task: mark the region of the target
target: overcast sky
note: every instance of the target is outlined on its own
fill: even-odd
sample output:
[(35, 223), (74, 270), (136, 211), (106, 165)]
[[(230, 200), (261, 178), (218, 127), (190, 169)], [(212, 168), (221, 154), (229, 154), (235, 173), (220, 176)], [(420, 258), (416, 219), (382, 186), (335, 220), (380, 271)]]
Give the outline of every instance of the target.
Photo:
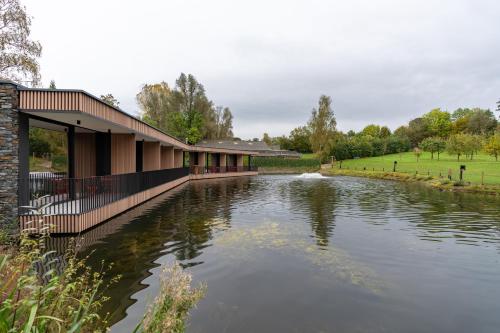
[(122, 109), (135, 115), (139, 110), (134, 97), (143, 84), (165, 81), (172, 86), (181, 72), (194, 74), (205, 87), (208, 95), (217, 105), (229, 106), (234, 113), (234, 135), (244, 138), (260, 137), (266, 131), (273, 135), (287, 134), (292, 128), (306, 123), (321, 93), (331, 96), (339, 128), (359, 130), (369, 123), (376, 123), (394, 128), (435, 107), (452, 110), (460, 106), (493, 108), (500, 97), (500, 0), (427, 0), (305, 1), (166, 0), (162, 1), (88, 0), (21, 0), (33, 17), (32, 35), (44, 45), (41, 66), (45, 86), (54, 78), (58, 88), (79, 88), (96, 95), (111, 93), (120, 101)]

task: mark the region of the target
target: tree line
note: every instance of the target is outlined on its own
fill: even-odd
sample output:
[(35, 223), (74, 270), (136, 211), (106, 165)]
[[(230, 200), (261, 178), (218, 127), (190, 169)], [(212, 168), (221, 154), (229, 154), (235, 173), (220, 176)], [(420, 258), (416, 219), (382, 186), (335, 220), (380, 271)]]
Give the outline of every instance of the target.
[(203, 85), (191, 74), (181, 73), (179, 77), (175, 82), (173, 89), (165, 82), (144, 85), (136, 97), (141, 110), (141, 118), (146, 122), (180, 139), (192, 144), (196, 143), (202, 139), (213, 139), (233, 137), (232, 126), (233, 116), (229, 107), (217, 106), (207, 97)]
[[(386, 126), (371, 124), (357, 132), (351, 130), (346, 133), (337, 130), (335, 118), (330, 97), (324, 95), (319, 98), (318, 107), (313, 109), (309, 122), (304, 126), (300, 126), (292, 130), (288, 136), (271, 137), (266, 133), (262, 136), (265, 143), (278, 145), (283, 149), (293, 150), (303, 153), (315, 152), (322, 161), (327, 161), (332, 157), (338, 160), (366, 157), (405, 152), (412, 150), (417, 154), (423, 151), (430, 152), (433, 160), (435, 156), (439, 159), (440, 154), (445, 151), (456, 156), (459, 161), (462, 156), (471, 159), (477, 153), (482, 150), (498, 159), (500, 152), (500, 124), (493, 112), (487, 109), (475, 108), (460, 108), (450, 113), (437, 108), (421, 116), (414, 119), (392, 131)], [(500, 111), (500, 102), (496, 111)]]

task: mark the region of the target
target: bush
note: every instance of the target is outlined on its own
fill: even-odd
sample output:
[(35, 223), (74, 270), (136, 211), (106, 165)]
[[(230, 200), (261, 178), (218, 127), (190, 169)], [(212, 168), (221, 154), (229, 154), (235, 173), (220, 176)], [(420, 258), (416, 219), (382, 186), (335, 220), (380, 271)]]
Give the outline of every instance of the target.
[(67, 169), (67, 156), (63, 155), (56, 155), (52, 157), (52, 168), (57, 171), (66, 171)]
[(264, 168), (320, 168), (320, 161), (317, 159), (289, 159), (270, 157), (255, 157), (253, 161), (253, 165)]

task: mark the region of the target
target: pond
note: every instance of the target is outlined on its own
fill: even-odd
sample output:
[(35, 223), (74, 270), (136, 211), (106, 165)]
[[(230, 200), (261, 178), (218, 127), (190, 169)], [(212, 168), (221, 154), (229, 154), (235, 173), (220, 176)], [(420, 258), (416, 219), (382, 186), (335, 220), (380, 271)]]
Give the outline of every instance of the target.
[[(284, 176), (263, 176), (191, 182), (162, 195), (86, 233), (82, 244), (84, 252), (94, 251), (92, 264), (97, 265), (101, 259), (114, 263), (113, 272), (123, 274), (123, 279), (109, 290), (113, 300), (104, 310), (111, 312), (114, 332), (127, 332), (132, 330), (157, 292), (160, 265), (177, 260), (193, 275), (194, 283), (205, 282), (208, 288), (206, 296), (191, 313), (187, 332), (498, 332), (500, 328), (500, 198), (443, 192), (412, 184), (347, 177), (311, 179), (289, 175)], [(58, 246), (63, 247), (67, 239), (57, 237)]]

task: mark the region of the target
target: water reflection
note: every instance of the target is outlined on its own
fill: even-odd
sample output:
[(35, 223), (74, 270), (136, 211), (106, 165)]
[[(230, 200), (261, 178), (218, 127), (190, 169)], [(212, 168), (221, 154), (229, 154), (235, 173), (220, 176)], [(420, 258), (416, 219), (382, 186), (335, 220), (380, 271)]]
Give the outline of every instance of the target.
[(310, 179), (308, 180), (297, 180), (289, 183), (286, 187), (286, 196), (290, 201), (293, 210), (304, 215), (309, 222), (313, 231), (318, 246), (327, 247), (335, 226), (335, 207), (338, 200), (335, 186), (330, 181), (323, 179)]
[[(345, 177), (322, 179), (298, 179), (291, 176), (260, 176), (256, 177), (193, 182), (177, 188), (86, 233), (82, 243), (82, 252), (95, 251), (92, 264), (98, 266), (102, 258), (115, 264), (113, 272), (123, 274), (123, 279), (109, 291), (114, 302), (105, 309), (112, 313), (112, 323), (128, 316), (115, 330), (119, 331), (139, 318), (143, 309), (136, 305), (147, 302), (144, 288), (154, 292), (157, 282), (154, 275), (158, 264), (175, 258), (191, 271), (196, 280), (208, 282), (208, 295), (193, 313), (190, 332), (310, 331), (407, 331), (416, 327), (424, 331), (489, 331), (489, 327), (499, 327), (500, 291), (496, 286), (500, 278), (500, 232), (500, 198), (441, 192), (414, 184)], [(473, 326), (446, 326), (441, 317), (460, 318), (466, 313)], [(63, 250), (68, 239), (55, 237), (53, 246)], [(421, 326), (424, 317), (427, 327)]]
[[(159, 265), (154, 262), (160, 256), (171, 254), (185, 266), (194, 266), (203, 262), (195, 260), (209, 244), (215, 232), (230, 228), (232, 208), (250, 189), (250, 178), (236, 178), (226, 181), (199, 181), (184, 185), (160, 196), (110, 221), (95, 228), (83, 235), (82, 246), (83, 255), (94, 251), (89, 263), (98, 268), (102, 259), (114, 263), (111, 273), (122, 274), (122, 279), (108, 291), (115, 301), (104, 309), (111, 313), (111, 322), (117, 321), (125, 316), (125, 310), (135, 302), (130, 296), (139, 290), (148, 287), (141, 282), (151, 274), (150, 270)], [(54, 247), (62, 251), (67, 244), (69, 238), (59, 237), (51, 240)]]

